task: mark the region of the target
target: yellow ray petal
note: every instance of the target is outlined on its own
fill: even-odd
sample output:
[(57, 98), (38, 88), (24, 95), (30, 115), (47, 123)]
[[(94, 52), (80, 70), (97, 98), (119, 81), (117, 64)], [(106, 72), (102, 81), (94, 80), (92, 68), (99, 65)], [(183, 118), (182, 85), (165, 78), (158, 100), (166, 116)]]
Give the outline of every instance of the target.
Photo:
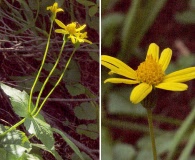
[(150, 85), (146, 83), (142, 83), (140, 84), (133, 89), (130, 96), (130, 101), (135, 104), (136, 104), (142, 101), (152, 90), (152, 85)]
[(91, 44), (92, 44), (92, 42), (86, 39), (82, 39), (84, 40), (84, 42)]
[(85, 24), (76, 29), (77, 32), (82, 30), (87, 26)]
[(163, 50), (160, 57), (159, 64), (161, 64), (162, 68), (162, 69), (164, 72), (167, 68), (170, 62), (172, 55), (172, 50), (169, 48), (167, 48)]
[(58, 8), (56, 11), (56, 13), (59, 12), (65, 11), (61, 8)]
[(106, 67), (118, 74), (121, 75), (122, 75), (128, 78), (135, 79), (136, 79), (136, 72), (131, 68), (127, 65), (121, 61), (113, 57), (108, 56), (104, 55), (102, 55), (101, 58), (101, 64)]
[(185, 69), (184, 69), (177, 71), (176, 71), (165, 76), (163, 82), (183, 82), (188, 81), (194, 79), (195, 79), (195, 67), (190, 67)]
[(154, 43), (151, 43), (149, 46), (147, 53), (146, 59), (148, 55), (152, 55), (152, 56), (156, 61), (157, 63), (159, 59), (159, 46)]
[(166, 90), (175, 91), (182, 91), (187, 90), (188, 86), (186, 84), (180, 83), (174, 83), (170, 82), (172, 83), (161, 83), (154, 87)]
[(105, 80), (104, 83), (110, 82), (111, 83), (118, 83), (131, 84), (135, 84), (139, 83), (139, 81), (126, 79), (120, 78), (109, 78)]
[(135, 71), (123, 62), (116, 58), (110, 56), (104, 55), (102, 55), (101, 58), (102, 61), (105, 61), (118, 67), (119, 69), (120, 67), (124, 68), (124, 69), (129, 71), (130, 72), (135, 72)]
[(64, 34), (68, 34), (68, 32), (66, 30), (62, 29), (56, 29), (55, 32), (58, 33)]
[(66, 29), (66, 26), (62, 23), (64, 22), (59, 21), (61, 20), (55, 19), (55, 21), (61, 28)]
[(135, 75), (133, 75), (129, 72), (121, 68), (119, 68), (109, 63), (102, 61), (101, 64), (102, 65), (110, 69), (111, 71), (108, 73), (112, 73), (113, 75), (113, 73), (124, 76), (125, 77), (132, 79), (136, 79), (136, 77), (132, 77)]

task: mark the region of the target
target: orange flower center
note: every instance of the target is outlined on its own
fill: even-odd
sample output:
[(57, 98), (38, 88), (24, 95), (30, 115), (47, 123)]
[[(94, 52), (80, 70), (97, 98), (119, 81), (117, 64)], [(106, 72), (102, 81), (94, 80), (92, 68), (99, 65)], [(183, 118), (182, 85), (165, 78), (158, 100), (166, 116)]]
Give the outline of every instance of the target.
[(156, 62), (150, 54), (149, 56), (147, 56), (146, 60), (139, 65), (137, 70), (136, 71), (137, 75), (137, 79), (141, 82), (144, 82), (151, 85), (156, 85), (160, 83), (161, 82), (162, 82), (164, 75), (165, 75), (162, 69), (161, 65)]

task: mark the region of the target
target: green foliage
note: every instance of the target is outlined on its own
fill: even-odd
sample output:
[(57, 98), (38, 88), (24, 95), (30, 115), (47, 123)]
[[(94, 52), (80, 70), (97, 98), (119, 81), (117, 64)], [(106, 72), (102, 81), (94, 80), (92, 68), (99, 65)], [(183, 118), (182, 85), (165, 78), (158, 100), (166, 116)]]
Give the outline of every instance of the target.
[(123, 23), (125, 16), (124, 14), (118, 13), (114, 13), (107, 15), (103, 17), (102, 18), (101, 25), (102, 29), (101, 32), (102, 38), (101, 40), (104, 47), (111, 47), (112, 43), (113, 45), (114, 43), (117, 39), (118, 38), (120, 38), (121, 34), (120, 29), (121, 31), (122, 27), (121, 24)]
[(133, 146), (126, 144), (122, 143), (118, 142), (120, 143), (116, 143), (113, 148), (113, 159), (129, 160), (134, 160), (136, 152), (134, 148), (133, 147)]
[[(159, 158), (161, 154), (162, 155), (168, 151), (170, 147), (172, 138), (173, 138), (174, 134), (172, 132), (169, 132), (156, 136), (156, 146), (158, 146), (158, 156)], [(142, 137), (137, 143), (137, 146), (139, 149), (140, 150), (138, 156), (137, 154), (137, 159), (140, 160), (144, 158), (147, 159), (151, 159), (152, 157), (152, 149), (150, 141), (150, 137), (148, 136), (144, 136), (146, 137)]]
[(49, 124), (43, 121), (42, 120), (35, 117), (30, 117), (32, 118), (27, 118), (25, 122), (24, 123), (24, 124), (26, 128), (29, 133), (35, 135), (49, 150), (55, 149), (52, 147), (54, 147), (54, 143), (53, 132), (52, 133), (51, 128)]
[[(35, 79), (35, 77), (33, 76), (21, 76), (23, 77), (19, 76), (10, 76), (10, 78), (16, 82), (17, 86), (16, 88), (20, 90), (22, 90), (26, 88), (31, 88), (33, 83)], [(42, 82), (38, 81), (36, 86), (35, 87), (34, 92), (40, 91), (41, 85), (42, 87)], [(29, 94), (30, 91), (28, 90), (25, 91)]]
[(97, 116), (96, 111), (97, 111), (95, 106), (93, 106), (89, 103), (88, 102), (84, 102), (79, 105), (81, 106), (76, 106), (74, 109), (75, 116), (79, 119), (91, 120), (95, 120), (97, 118), (96, 114)]
[[(29, 98), (28, 94), (24, 91), (21, 92), (21, 91), (1, 83), (1, 87), (3, 90), (10, 98), (11, 103), (16, 114), (17, 114), (21, 117), (25, 117), (25, 120), (24, 125), (29, 133), (36, 136), (43, 144), (44, 145), (37, 144), (33, 144), (33, 146), (38, 147), (45, 150), (49, 152), (59, 160), (61, 160), (61, 158), (55, 150), (54, 146), (54, 142), (53, 131), (57, 132), (57, 133), (61, 134), (64, 139), (70, 146), (74, 151), (82, 157), (78, 149), (67, 137), (62, 135), (62, 132), (53, 128), (54, 129), (51, 128), (49, 124), (45, 122), (43, 117), (40, 114), (36, 117), (32, 117), (28, 112), (28, 104)], [(29, 141), (28, 139), (23, 132), (16, 130), (11, 130), (13, 131), (7, 133), (4, 137), (1, 138), (2, 143), (1, 143), (3, 148), (0, 148), (0, 153), (6, 157), (4, 158), (8, 158), (16, 159), (21, 158), (21, 160), (22, 160), (28, 157), (32, 157), (36, 158), (36, 155), (30, 155), (24, 152), (28, 149), (32, 149), (32, 145)], [(6, 128), (2, 125), (0, 125), (0, 134), (6, 131)]]
[(61, 131), (57, 129), (53, 128), (52, 129), (53, 131), (61, 135), (64, 140), (73, 150), (81, 160), (85, 160), (84, 159), (81, 153), (78, 148), (65, 134)]
[[(33, 150), (35, 154), (38, 153), (40, 153), (41, 150), (44, 150), (50, 153), (58, 160), (62, 160), (61, 156), (57, 153), (59, 152), (56, 152), (56, 151), (52, 149), (53, 150), (49, 150), (45, 145), (41, 144), (39, 144), (31, 143), (32, 147), (33, 145)], [(40, 159), (42, 160), (42, 158)]]
[(67, 84), (66, 87), (68, 91), (72, 96), (76, 96), (82, 94), (86, 93), (85, 92), (85, 87), (82, 85), (78, 83), (70, 85)]
[[(79, 156), (77, 154), (73, 153), (71, 156), (71, 160), (80, 160)], [(81, 152), (82, 157), (83, 155), (84, 160), (92, 160), (85, 152)]]
[(4, 92), (9, 96), (10, 96), (10, 100), (13, 107), (13, 109), (17, 115), (18, 114), (21, 117), (28, 117), (29, 114), (28, 109), (28, 104), (29, 98), (28, 94), (24, 91), (21, 92), (21, 91), (14, 88), (8, 86), (2, 83), (0, 83), (0, 85)]
[(88, 137), (95, 140), (96, 139), (99, 137), (99, 133), (98, 124), (94, 124), (93, 123), (89, 124), (85, 125), (86, 124), (79, 125), (77, 126), (76, 131), (78, 134), (87, 136)]
[(109, 95), (107, 100), (108, 112), (111, 114), (116, 114), (121, 115), (119, 114), (126, 115), (145, 115), (145, 109), (140, 105), (142, 104), (134, 104), (130, 103), (129, 97), (132, 90), (132, 88), (128, 87), (121, 88), (123, 87), (117, 88), (117, 87), (113, 89), (113, 90)]
[(85, 6), (85, 10), (86, 10), (88, 14), (86, 14), (86, 22), (88, 26), (94, 29), (98, 32), (99, 32), (99, 19), (98, 15), (99, 11), (99, 5), (98, 1), (95, 3), (91, 1), (87, 0), (76, 0), (76, 1), (84, 6)]
[[(9, 87), (9, 86), (2, 83), (0, 83), (0, 85), (2, 89), (5, 93), (7, 95), (10, 97), (10, 100), (14, 111), (18, 116), (27, 118), (28, 116), (29, 118), (30, 114), (28, 110), (28, 106), (29, 96), (25, 91), (21, 91), (15, 88)], [(39, 115), (36, 117), (38, 117), (43, 120), (44, 120), (44, 119), (41, 114), (37, 114)], [(32, 109), (34, 109), (34, 104), (31, 102)]]
[(64, 81), (68, 82), (69, 83), (74, 83), (78, 82), (76, 83), (80, 82), (81, 78), (80, 68), (79, 67), (77, 63), (73, 60), (72, 60), (67, 71), (65, 76), (64, 77)]
[[(28, 139), (24, 133), (18, 130), (14, 130), (10, 132), (3, 137), (0, 137), (0, 144), (1, 152), (3, 153), (3, 157), (15, 157), (20, 158), (23, 154), (25, 152), (29, 152), (31, 149), (32, 148), (30, 143)], [(9, 127), (6, 127), (0, 124), (0, 133), (3, 133)]]

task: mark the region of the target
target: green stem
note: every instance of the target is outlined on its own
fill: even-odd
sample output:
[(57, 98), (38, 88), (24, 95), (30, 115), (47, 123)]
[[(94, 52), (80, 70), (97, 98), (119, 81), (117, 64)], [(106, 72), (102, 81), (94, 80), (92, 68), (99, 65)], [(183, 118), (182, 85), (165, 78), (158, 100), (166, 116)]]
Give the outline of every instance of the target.
[(60, 82), (62, 79), (65, 73), (66, 69), (67, 69), (72, 58), (74, 54), (77, 49), (77, 47), (75, 47), (72, 53), (67, 62), (61, 75), (55, 85), (50, 91), (46, 97), (45, 97), (38, 110), (34, 115), (35, 118), (40, 111), (45, 103), (49, 97), (53, 92), (54, 90)]
[(30, 95), (28, 104), (28, 108), (29, 114), (31, 111), (31, 104), (33, 92), (36, 84), (41, 73), (41, 71), (45, 62), (48, 51), (49, 46), (50, 42), (51, 33), (53, 25), (53, 21), (52, 20), (51, 24), (48, 38), (44, 54), (41, 65), (41, 67), (40, 67), (34, 82), (30, 92)]
[(157, 155), (155, 141), (154, 133), (153, 126), (152, 117), (152, 113), (151, 109), (147, 108), (147, 114), (149, 126), (150, 135), (152, 147), (153, 155), (153, 160), (157, 160)]
[(65, 36), (65, 34), (63, 39), (64, 39), (62, 46), (61, 45), (61, 49), (60, 52), (56, 61), (52, 69), (44, 82), (37, 98), (36, 104), (35, 107), (32, 112), (31, 115), (33, 115), (36, 111), (38, 107), (40, 100), (40, 98), (45, 87), (45, 86), (47, 83), (49, 79), (53, 73), (56, 67), (57, 67), (57, 63), (58, 64), (62, 54), (65, 44), (66, 44)]
[(17, 123), (4, 132), (1, 134), (0, 133), (0, 137), (6, 136), (5, 135), (9, 132), (10, 132), (17, 127), (23, 123), (24, 123), (24, 122), (26, 118), (24, 118)]

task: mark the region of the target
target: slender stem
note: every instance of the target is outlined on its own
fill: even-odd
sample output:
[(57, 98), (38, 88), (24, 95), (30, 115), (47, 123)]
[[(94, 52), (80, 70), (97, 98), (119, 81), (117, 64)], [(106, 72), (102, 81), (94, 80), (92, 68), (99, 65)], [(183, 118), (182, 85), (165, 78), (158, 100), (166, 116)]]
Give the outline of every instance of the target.
[[(47, 83), (49, 79), (53, 73), (55, 69), (56, 68), (59, 61), (61, 57), (64, 47), (66, 43), (66, 40), (65, 40), (64, 40), (59, 54), (57, 59), (52, 69), (44, 82), (37, 98), (36, 104), (35, 107), (32, 112), (31, 115), (33, 115), (36, 111), (38, 107), (40, 100), (40, 98), (45, 87), (45, 86)], [(65, 39), (65, 35), (64, 34), (64, 39)]]
[(41, 104), (38, 110), (34, 115), (35, 118), (40, 111), (45, 103), (49, 97), (53, 92), (54, 90), (60, 82), (62, 79), (65, 73), (66, 69), (67, 69), (72, 58), (74, 54), (77, 49), (77, 47), (75, 47), (72, 53), (67, 62), (61, 75), (55, 85), (50, 91)]
[(149, 129), (151, 141), (153, 154), (153, 160), (157, 160), (157, 155), (155, 141), (154, 133), (153, 126), (152, 117), (152, 113), (151, 109), (147, 108), (146, 107), (147, 111), (147, 114), (149, 126)]
[(5, 135), (9, 132), (10, 132), (17, 127), (23, 123), (24, 123), (24, 122), (26, 118), (24, 118), (17, 123), (4, 132), (1, 134), (0, 133), (0, 137), (6, 136)]
[(49, 46), (50, 42), (50, 39), (53, 25), (53, 21), (52, 19), (51, 24), (49, 34), (45, 50), (41, 65), (41, 67), (40, 67), (34, 82), (30, 92), (30, 95), (28, 104), (28, 108), (29, 114), (31, 111), (31, 104), (33, 92), (36, 84), (41, 73), (41, 71), (45, 62), (48, 51)]

